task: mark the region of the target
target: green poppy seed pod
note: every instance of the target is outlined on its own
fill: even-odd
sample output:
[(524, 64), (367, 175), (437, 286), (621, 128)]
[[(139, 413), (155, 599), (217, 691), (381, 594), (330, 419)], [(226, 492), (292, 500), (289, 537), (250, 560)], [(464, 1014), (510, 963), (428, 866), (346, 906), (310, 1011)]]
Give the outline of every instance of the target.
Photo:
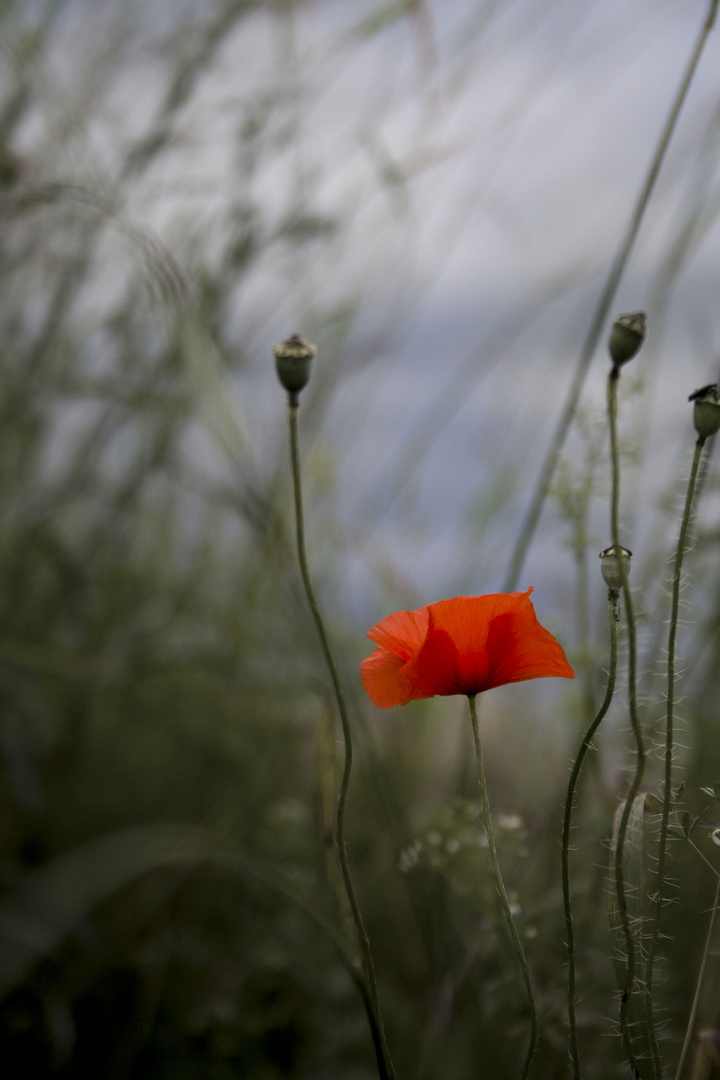
[(617, 592), (622, 588), (623, 582), (621, 571), (621, 562), (625, 572), (625, 579), (629, 576), (631, 552), (620, 545), (616, 550), (615, 545), (611, 545), (600, 553), (602, 576), (609, 589)]
[(717, 384), (710, 384), (692, 393), (688, 400), (694, 402), (693, 420), (696, 431), (700, 437), (706, 438), (715, 434), (720, 430), (720, 402), (718, 398), (718, 389)]
[(279, 380), (295, 402), (299, 393), (309, 381), (310, 375), (311, 362), (317, 351), (315, 345), (295, 334), (276, 346), (274, 350), (276, 361), (276, 368)]
[(634, 357), (641, 347), (647, 335), (646, 322), (646, 316), (644, 311), (632, 314), (619, 316), (615, 321), (612, 328), (608, 344), (610, 354), (615, 367), (619, 367)]

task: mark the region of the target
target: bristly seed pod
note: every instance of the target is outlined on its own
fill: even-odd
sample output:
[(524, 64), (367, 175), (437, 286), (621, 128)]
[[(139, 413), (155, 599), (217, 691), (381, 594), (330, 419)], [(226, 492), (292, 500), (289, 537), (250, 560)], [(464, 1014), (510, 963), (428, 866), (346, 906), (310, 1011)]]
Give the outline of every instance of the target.
[(294, 333), (291, 337), (277, 345), (274, 350), (276, 361), (276, 368), (279, 380), (290, 396), (291, 403), (296, 405), (298, 395), (308, 382), (310, 377), (311, 362), (316, 353), (316, 346)]
[(629, 576), (631, 552), (627, 549), (621, 546), (611, 545), (600, 553), (602, 576), (609, 589), (617, 592), (622, 588), (623, 582), (620, 565), (621, 561), (625, 571), (625, 579)]
[(619, 316), (615, 321), (612, 328), (608, 344), (609, 351), (615, 368), (619, 367), (634, 357), (641, 347), (647, 335), (646, 316), (643, 311), (631, 314)]
[(720, 402), (718, 398), (718, 384), (709, 384), (691, 394), (688, 400), (694, 403), (693, 420), (696, 431), (701, 438), (706, 438), (715, 434), (720, 430)]

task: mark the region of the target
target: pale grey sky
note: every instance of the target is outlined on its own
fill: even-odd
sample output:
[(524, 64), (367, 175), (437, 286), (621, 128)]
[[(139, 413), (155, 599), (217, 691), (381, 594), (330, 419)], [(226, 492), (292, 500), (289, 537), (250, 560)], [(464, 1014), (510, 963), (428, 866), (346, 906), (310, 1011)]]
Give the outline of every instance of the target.
[[(410, 592), (496, 588), (577, 354), (707, 5), (706, 0), (501, 0), (433, 0), (372, 34), (373, 18), (394, 9), (389, 3), (341, 0), (295, 3), (291, 20), (266, 7), (240, 21), (222, 42), (165, 132), (166, 149), (148, 169), (117, 179), (128, 148), (157, 124), (175, 57), (190, 55), (222, 5), (199, 3), (67, 0), (31, 73), (37, 101), (14, 138), (33, 180), (78, 182), (117, 200), (128, 220), (157, 234), (195, 286), (205, 267), (216, 273), (251, 218), (261, 244), (248, 272), (239, 277), (217, 339), (229, 368), (227, 395), (261, 460), (281, 446), (283, 418), (269, 360), (274, 343), (296, 329), (318, 341), (318, 370), (342, 367), (319, 423), (303, 433), (314, 464), (335, 474), (337, 501), (354, 565), (394, 558), (402, 566)], [(634, 545), (653, 545), (666, 527), (656, 516), (656, 496), (672, 482), (689, 424), (683, 398), (716, 374), (720, 335), (718, 240), (720, 31), (711, 36), (614, 310), (648, 309), (649, 341), (629, 379), (647, 384), (620, 413), (644, 447), (627, 479), (623, 512)], [(546, 552), (568, 535), (550, 506), (528, 565), (528, 582), (543, 574), (557, 591), (572, 570), (563, 557), (546, 573)], [(115, 259), (111, 248), (85, 305), (87, 322), (115, 297), (133, 262)], [(600, 354), (588, 380), (583, 406), (592, 432), (602, 423), (605, 359)], [(696, 232), (670, 292), (663, 292), (661, 274), (679, 237), (699, 210)], [(286, 240), (300, 209), (314, 219), (318, 238), (299, 247)], [(18, 9), (16, 41), (5, 35), (6, 87), (20, 62), (23, 9)], [(606, 510), (602, 485), (592, 517), (603, 547)], [(387, 510), (399, 471), (410, 478), (397, 503)], [(573, 435), (568, 450), (577, 461), (585, 443)], [(475, 524), (488, 507), (494, 511), (481, 534)], [(223, 468), (215, 451), (206, 453), (210, 471)], [(332, 331), (347, 320), (347, 337)]]

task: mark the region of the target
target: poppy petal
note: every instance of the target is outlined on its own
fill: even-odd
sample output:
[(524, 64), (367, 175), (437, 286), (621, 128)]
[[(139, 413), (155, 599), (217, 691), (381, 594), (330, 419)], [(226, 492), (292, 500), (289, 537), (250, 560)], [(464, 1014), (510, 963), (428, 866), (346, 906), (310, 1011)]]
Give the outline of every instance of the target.
[(435, 628), (431, 609), (427, 636), (420, 650), (402, 669), (399, 675), (400, 690), (404, 698), (403, 705), (407, 701), (439, 695), (452, 695), (465, 692), (462, 687), (462, 677), (457, 649), (451, 635), (444, 630)]
[(495, 618), (488, 629), (487, 652), (489, 669), (486, 689), (514, 682), (546, 677), (557, 677), (574, 678), (574, 673), (559, 642), (538, 622), (532, 603), (528, 600), (511, 612), (507, 612)]
[(366, 658), (362, 663), (360, 670), (362, 683), (371, 701), (376, 707), (385, 709), (406, 703), (407, 698), (403, 699), (398, 678), (399, 672), (405, 663), (403, 659), (382, 646), (378, 646), (370, 657)]
[(422, 645), (427, 633), (428, 625), (428, 608), (424, 607), (415, 612), (403, 611), (392, 614), (378, 623), (367, 633), (367, 637), (405, 660), (409, 660)]
[(552, 676), (575, 678), (561, 645), (538, 621), (530, 598), (533, 588), (525, 592), (456, 598), (430, 605), (415, 612), (398, 612), (375, 625), (367, 636), (378, 643), (378, 649), (360, 666), (363, 683), (373, 703), (382, 708), (389, 708), (412, 700), (440, 695), (473, 694), (512, 682)]
[(486, 688), (487, 668), (486, 644), (489, 625), (498, 607), (503, 607), (496, 602), (510, 599), (502, 594), (474, 597), (461, 597), (431, 605), (432, 622), (435, 635), (447, 634), (454, 644), (456, 657), (453, 684), (460, 688), (445, 693), (474, 693)]

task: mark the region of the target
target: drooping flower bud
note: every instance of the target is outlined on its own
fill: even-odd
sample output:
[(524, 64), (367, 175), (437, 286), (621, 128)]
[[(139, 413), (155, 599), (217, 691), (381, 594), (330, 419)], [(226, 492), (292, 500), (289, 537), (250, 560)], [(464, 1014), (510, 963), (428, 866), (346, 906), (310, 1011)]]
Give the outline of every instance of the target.
[(600, 553), (602, 576), (609, 589), (617, 592), (622, 588), (623, 582), (621, 571), (621, 563), (625, 573), (625, 579), (629, 576), (631, 552), (621, 546), (611, 545)]
[(693, 423), (698, 434), (701, 438), (706, 438), (715, 434), (720, 430), (720, 402), (718, 398), (718, 384), (710, 384), (692, 393), (688, 400), (694, 402)]
[(647, 335), (646, 322), (646, 316), (643, 311), (631, 314), (619, 316), (615, 321), (612, 328), (608, 344), (609, 351), (614, 365), (617, 369), (635, 356), (641, 347)]
[(274, 350), (276, 361), (276, 368), (279, 380), (290, 395), (292, 401), (297, 402), (297, 396), (309, 381), (310, 375), (311, 362), (316, 353), (316, 346), (294, 333), (291, 337), (277, 345)]

